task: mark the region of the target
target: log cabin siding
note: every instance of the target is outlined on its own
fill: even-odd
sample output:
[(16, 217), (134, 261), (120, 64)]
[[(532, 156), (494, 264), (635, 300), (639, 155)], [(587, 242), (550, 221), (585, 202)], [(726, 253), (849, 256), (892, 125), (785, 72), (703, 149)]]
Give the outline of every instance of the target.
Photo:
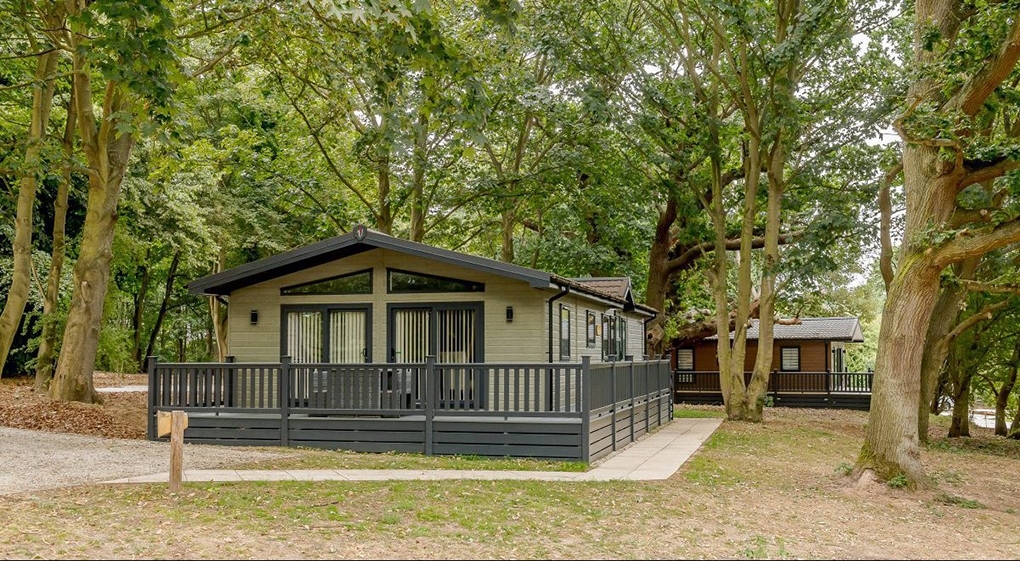
[[(775, 340), (771, 371), (780, 371), (781, 348), (788, 347), (800, 347), (800, 368), (796, 371), (807, 372), (827, 372), (827, 347), (825, 341), (805, 340)], [(717, 341), (702, 341), (693, 346), (695, 371), (717, 371), (719, 367), (716, 355)], [(747, 341), (744, 365), (745, 371), (753, 371), (757, 350), (757, 341)]]

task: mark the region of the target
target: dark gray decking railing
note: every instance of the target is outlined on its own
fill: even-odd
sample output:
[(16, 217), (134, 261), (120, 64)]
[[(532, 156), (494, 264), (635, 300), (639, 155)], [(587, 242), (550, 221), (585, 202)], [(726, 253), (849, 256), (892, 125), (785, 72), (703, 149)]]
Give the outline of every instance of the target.
[[(771, 396), (775, 405), (795, 407), (826, 407), (869, 410), (874, 373), (868, 372), (797, 372), (775, 371), (770, 374), (767, 395)], [(719, 371), (690, 371), (674, 370), (674, 403), (722, 404)], [(750, 382), (752, 372), (744, 372), (745, 384)]]
[(190, 413), (186, 441), (228, 444), (299, 445), (372, 451), (416, 451), (428, 454), (460, 454), (530, 456), (594, 460), (672, 419), (672, 383), (667, 360), (591, 364), (587, 357), (581, 363), (437, 364), (432, 358), (421, 364), (292, 364), (286, 356), (278, 363), (164, 363), (149, 359), (149, 439), (155, 439), (155, 413), (162, 410), (182, 410)]

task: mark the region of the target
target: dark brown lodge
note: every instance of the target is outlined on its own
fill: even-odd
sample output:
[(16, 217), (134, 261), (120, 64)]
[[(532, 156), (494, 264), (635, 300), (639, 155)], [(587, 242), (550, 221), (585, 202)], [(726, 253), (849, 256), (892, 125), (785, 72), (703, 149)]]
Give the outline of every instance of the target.
[[(848, 343), (861, 343), (865, 340), (857, 317), (824, 317), (820, 318), (802, 318), (799, 324), (775, 324), (773, 361), (770, 376), (769, 393), (775, 405), (815, 407), (848, 407), (865, 409), (870, 406), (872, 373), (847, 372), (846, 347)], [(714, 336), (694, 344), (673, 349), (671, 359), (675, 385), (675, 401), (693, 403), (722, 403), (718, 372), (717, 346), (718, 338)], [(758, 345), (758, 321), (754, 319), (748, 331), (745, 361), (745, 381), (749, 378), (754, 366)]]

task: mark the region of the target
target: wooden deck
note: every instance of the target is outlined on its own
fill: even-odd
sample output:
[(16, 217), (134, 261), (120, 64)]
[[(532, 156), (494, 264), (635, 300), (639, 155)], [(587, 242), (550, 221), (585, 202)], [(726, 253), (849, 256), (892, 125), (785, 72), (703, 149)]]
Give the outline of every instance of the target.
[[(787, 372), (772, 372), (770, 376), (767, 395), (772, 397), (774, 406), (822, 408), (836, 408), (866, 410), (870, 409), (873, 373)], [(680, 403), (721, 405), (723, 402), (718, 371), (688, 371), (674, 370), (674, 403)], [(751, 372), (745, 372), (745, 383), (750, 382)]]
[(432, 359), (420, 364), (291, 364), (286, 357), (279, 363), (165, 363), (149, 360), (149, 439), (155, 440), (155, 416), (158, 411), (181, 410), (189, 413), (188, 442), (218, 444), (303, 446), (373, 452), (397, 451), (430, 454), (456, 454), (596, 460), (672, 419), (672, 381), (667, 360), (591, 364), (587, 359), (579, 363), (485, 364), (438, 364)]

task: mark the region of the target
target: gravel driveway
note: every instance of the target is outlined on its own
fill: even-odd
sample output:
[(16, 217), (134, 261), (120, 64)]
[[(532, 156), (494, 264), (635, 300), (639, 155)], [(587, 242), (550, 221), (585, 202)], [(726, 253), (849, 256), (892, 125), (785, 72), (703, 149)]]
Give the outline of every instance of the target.
[[(87, 484), (127, 477), (169, 471), (169, 444), (165, 442), (102, 438), (62, 433), (56, 433), (0, 427), (0, 495)], [(282, 456), (281, 454), (234, 447), (185, 444), (184, 455), (184, 469), (206, 469)]]

